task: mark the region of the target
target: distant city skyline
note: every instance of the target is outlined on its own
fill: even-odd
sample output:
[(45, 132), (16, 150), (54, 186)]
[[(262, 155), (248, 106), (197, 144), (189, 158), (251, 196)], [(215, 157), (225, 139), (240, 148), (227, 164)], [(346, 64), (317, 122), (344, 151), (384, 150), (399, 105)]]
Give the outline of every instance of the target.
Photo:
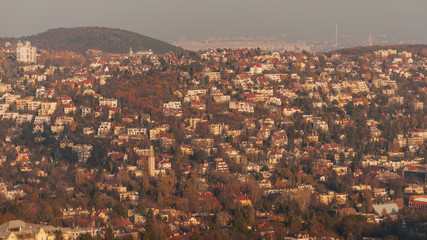
[(171, 42), (184, 38), (189, 39), (207, 39), (211, 37), (275, 37), (281, 40), (294, 41), (309, 40), (328, 40), (335, 41), (335, 24), (338, 24), (340, 36), (356, 36), (368, 39), (369, 35), (382, 35), (399, 40), (427, 43), (427, 31), (425, 31), (427, 0), (412, 0), (408, 1), (394, 0), (364, 0), (352, 1), (330, 0), (269, 0), (265, 1), (245, 0), (230, 0), (204, 1), (200, 0), (162, 1), (149, 0), (145, 1), (129, 0), (120, 1), (100, 0), (85, 1), (81, 0), (69, 1), (47, 0), (39, 1), (15, 0), (2, 3), (3, 12), (0, 16), (0, 37), (18, 37), (32, 35), (52, 28), (65, 27), (90, 26), (112, 27), (136, 32), (148, 36)]

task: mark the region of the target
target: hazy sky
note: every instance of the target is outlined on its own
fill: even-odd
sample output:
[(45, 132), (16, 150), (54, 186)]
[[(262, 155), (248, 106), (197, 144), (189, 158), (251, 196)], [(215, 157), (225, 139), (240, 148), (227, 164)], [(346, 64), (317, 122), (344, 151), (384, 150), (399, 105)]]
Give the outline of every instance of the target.
[(149, 36), (168, 41), (176, 40), (182, 36), (188, 39), (195, 38), (205, 38), (215, 36), (259, 36), (263, 35), (274, 36), (286, 35), (288, 38), (305, 37), (335, 36), (335, 23), (338, 23), (340, 35), (352, 35), (385, 34), (427, 43), (427, 0), (30, 0), (0, 0), (1, 5), (0, 22), (0, 36), (23, 36), (45, 31), (51, 28), (85, 26), (99, 26), (119, 28), (137, 32)]

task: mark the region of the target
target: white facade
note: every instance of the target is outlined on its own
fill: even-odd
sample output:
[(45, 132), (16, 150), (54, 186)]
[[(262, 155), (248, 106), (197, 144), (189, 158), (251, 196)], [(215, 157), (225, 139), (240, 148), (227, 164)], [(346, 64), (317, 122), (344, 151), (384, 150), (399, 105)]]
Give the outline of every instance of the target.
[(36, 61), (36, 47), (32, 47), (30, 42), (28, 41), (24, 44), (20, 42), (17, 45), (17, 51), (16, 49), (17, 55), (17, 60), (18, 62), (31, 63), (35, 63)]
[(234, 101), (229, 103), (229, 109), (231, 110), (236, 109), (240, 112), (254, 113), (254, 108), (252, 104), (244, 102), (240, 102)]
[(117, 107), (118, 106), (118, 102), (117, 99), (107, 98), (103, 99), (102, 98), (99, 102), (99, 106)]
[(150, 154), (148, 160), (148, 170), (149, 176), (153, 177), (154, 175), (155, 177), (155, 160), (153, 146), (150, 146)]

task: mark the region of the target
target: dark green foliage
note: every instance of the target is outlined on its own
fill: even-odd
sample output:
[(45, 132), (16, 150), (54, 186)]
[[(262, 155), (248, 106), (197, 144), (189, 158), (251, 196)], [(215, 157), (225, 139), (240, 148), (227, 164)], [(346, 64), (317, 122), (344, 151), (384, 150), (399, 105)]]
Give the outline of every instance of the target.
[[(135, 51), (152, 49), (155, 53), (178, 52), (183, 51), (183, 49), (172, 45), (166, 42), (162, 41), (132, 32), (124, 30), (98, 27), (77, 27), (75, 28), (62, 28), (52, 29), (45, 32), (30, 36), (21, 38), (20, 40), (30, 41), (39, 48), (60, 51), (71, 51), (81, 53), (85, 53), (87, 50), (92, 49), (99, 50), (110, 53), (128, 53), (131, 47)], [(0, 39), (0, 43), (10, 41), (17, 41), (17, 39)]]

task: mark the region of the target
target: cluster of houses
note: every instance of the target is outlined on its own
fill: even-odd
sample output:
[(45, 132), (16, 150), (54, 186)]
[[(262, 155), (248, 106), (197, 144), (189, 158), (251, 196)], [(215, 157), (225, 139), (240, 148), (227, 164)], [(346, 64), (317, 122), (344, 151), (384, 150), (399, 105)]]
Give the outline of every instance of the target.
[[(137, 180), (146, 174), (155, 180), (170, 173), (177, 148), (184, 156), (196, 156), (200, 150), (206, 155), (200, 164), (182, 167), (182, 174), (189, 175), (196, 171), (207, 185), (206, 190), (197, 192), (202, 199), (217, 199), (210, 190), (216, 188), (204, 179), (210, 171), (235, 175), (241, 183), (246, 183), (249, 176), (257, 176), (257, 183), (265, 195), (290, 194), (307, 191), (325, 205), (335, 204), (342, 214), (368, 214), (355, 206), (348, 209), (349, 193), (329, 190), (320, 192), (303, 180), (309, 178), (319, 182), (327, 182), (332, 173), (341, 176), (351, 175), (355, 179), (366, 173), (383, 186), (357, 185), (352, 187), (353, 192), (372, 192), (374, 211), (370, 212), (378, 221), (387, 214), (395, 214), (404, 204), (392, 202), (394, 191), (384, 186), (391, 179), (405, 179), (409, 182), (403, 191), (407, 208), (427, 210), (425, 191), (427, 172), (425, 164), (427, 130), (424, 105), (427, 98), (427, 58), (415, 53), (389, 49), (348, 57), (339, 53), (263, 52), (256, 54), (250, 50), (213, 49), (200, 52), (201, 60), (197, 61), (189, 56), (172, 53), (157, 55), (150, 51), (128, 54), (105, 54), (92, 56), (87, 67), (70, 66), (28, 65), (19, 66), (24, 71), (16, 77), (0, 82), (0, 120), (11, 125), (0, 142), (0, 159), (2, 165), (17, 166), (22, 173), (37, 171), (41, 180), (48, 175), (37, 166), (42, 162), (53, 162), (52, 156), (42, 156), (26, 146), (14, 145), (23, 128), (30, 126), (34, 143), (42, 145), (52, 139), (57, 143), (58, 149), (68, 149), (74, 155), (85, 178), (93, 178), (92, 170), (85, 165), (90, 159), (99, 157), (89, 139), (101, 139), (108, 143), (106, 158), (119, 164), (119, 168), (128, 172)], [(151, 116), (146, 112), (130, 112), (117, 96), (103, 96), (99, 90), (119, 73), (142, 74), (151, 71), (164, 71), (162, 66), (188, 67), (196, 64), (202, 65), (201, 72), (179, 70), (177, 77), (183, 84), (157, 107), (164, 117), (171, 117), (181, 124), (184, 141), (174, 136), (170, 122)], [(206, 227), (201, 214), (160, 209), (155, 213), (175, 221), (170, 224), (176, 237), (183, 233), (178, 230), (181, 224)], [(97, 182), (99, 189), (116, 190), (122, 202), (141, 202), (139, 193), (121, 185), (115, 185), (108, 181), (117, 177), (110, 173), (104, 182)], [(277, 168), (292, 161), (310, 161), (313, 167), (308, 170), (301, 166), (294, 174), (297, 181), (281, 177), (272, 178)], [(376, 145), (377, 149), (365, 154), (350, 141), (349, 129), (362, 126), (368, 130), (367, 134), (355, 133), (356, 140), (367, 145)], [(101, 212), (78, 209), (61, 211), (62, 218), (94, 214), (107, 222), (111, 221), (108, 209)], [(13, 222), (4, 228), (27, 228), (39, 235), (53, 234), (54, 229), (17, 222)], [(128, 218), (120, 221), (129, 230), (144, 224), (144, 216), (129, 210)], [(7, 199), (21, 199), (26, 193), (18, 189), (10, 190), (3, 184), (0, 191)], [(234, 196), (234, 202), (244, 207), (253, 206), (252, 199), (243, 192)], [(396, 119), (405, 125), (391, 134), (387, 124)], [(405, 96), (402, 90), (403, 83), (411, 82), (415, 87)], [(63, 230), (73, 240), (74, 230)], [(381, 108), (393, 109), (391, 113), (382, 113)], [(240, 166), (243, 171), (237, 172), (230, 166)], [(90, 95), (92, 102), (80, 100)], [(0, 69), (0, 80), (5, 73), (5, 69)], [(16, 235), (25, 230), (9, 231)], [(360, 165), (351, 164), (357, 158)], [(13, 157), (5, 152), (15, 153)]]

